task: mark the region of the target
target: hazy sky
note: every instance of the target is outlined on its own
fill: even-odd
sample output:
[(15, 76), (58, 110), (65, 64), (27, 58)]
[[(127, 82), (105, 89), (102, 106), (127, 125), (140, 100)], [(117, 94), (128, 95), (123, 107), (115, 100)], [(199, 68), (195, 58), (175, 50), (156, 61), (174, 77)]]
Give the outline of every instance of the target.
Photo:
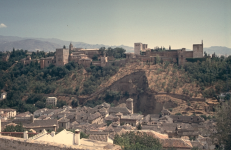
[(217, 46), (225, 46), (231, 48), (231, 0), (80, 0), (0, 0), (0, 35), (43, 38), (56, 38), (69, 41), (84, 42), (92, 44), (122, 45), (134, 46), (135, 42), (147, 43), (149, 48), (157, 46), (163, 46), (167, 47), (171, 45), (172, 49), (184, 47), (188, 49), (192, 49), (192, 44), (201, 43), (202, 38), (204, 42), (204, 47)]

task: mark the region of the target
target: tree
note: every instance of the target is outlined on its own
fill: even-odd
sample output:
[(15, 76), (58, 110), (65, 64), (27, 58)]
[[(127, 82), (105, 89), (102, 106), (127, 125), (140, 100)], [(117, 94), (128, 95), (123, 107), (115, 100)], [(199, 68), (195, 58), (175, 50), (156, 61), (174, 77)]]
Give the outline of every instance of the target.
[(106, 50), (105, 47), (101, 47), (99, 50), (99, 54), (102, 56), (104, 56), (105, 50)]
[(58, 100), (57, 103), (57, 107), (60, 108), (64, 106), (65, 105), (67, 105), (66, 101), (60, 100)]
[(2, 131), (5, 132), (24, 132), (24, 129), (22, 124), (21, 123), (15, 126), (11, 125), (6, 126), (4, 130)]
[(37, 101), (35, 104), (35, 106), (39, 108), (39, 109), (44, 108), (45, 108), (46, 104), (45, 103), (41, 101)]
[(158, 139), (154, 138), (153, 136), (149, 135), (144, 132), (127, 132), (120, 135), (116, 134), (113, 143), (119, 145), (120, 145), (123, 150), (138, 150), (143, 149), (158, 150), (162, 149), (162, 146)]
[(155, 60), (156, 64), (159, 64), (161, 60), (162, 59), (158, 56), (160, 55), (157, 55)]
[(221, 107), (216, 109), (217, 113), (215, 116), (217, 122), (216, 131), (214, 132), (212, 137), (217, 139), (218, 143), (217, 143), (219, 147), (224, 147), (225, 150), (230, 150), (231, 148), (231, 114), (231, 101), (225, 101)]
[(140, 121), (137, 127), (137, 130), (141, 130), (142, 128)]
[(84, 138), (88, 138), (89, 136), (90, 135), (83, 133), (85, 132), (80, 132), (80, 139)]
[(224, 98), (224, 100), (230, 100), (231, 99), (231, 95), (230, 94), (226, 94)]
[(208, 56), (206, 50), (204, 53), (204, 57), (207, 57)]
[(113, 122), (109, 120), (110, 121), (105, 122), (107, 123), (107, 127), (108, 126)]
[(78, 107), (78, 100), (72, 100), (71, 104), (73, 108), (74, 107)]
[(99, 55), (95, 54), (94, 55), (92, 58), (93, 61), (98, 61), (98, 56)]

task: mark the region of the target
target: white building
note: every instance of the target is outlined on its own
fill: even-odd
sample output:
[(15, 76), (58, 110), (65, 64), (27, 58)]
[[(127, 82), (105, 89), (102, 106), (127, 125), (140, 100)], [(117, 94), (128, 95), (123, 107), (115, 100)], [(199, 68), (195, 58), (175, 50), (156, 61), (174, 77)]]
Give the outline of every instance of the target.
[(11, 118), (16, 116), (16, 110), (14, 109), (0, 109), (0, 114), (3, 118), (7, 117), (5, 118)]
[(46, 104), (56, 106), (57, 104), (57, 98), (55, 97), (47, 97), (46, 102)]
[(1, 92), (1, 96), (0, 100), (6, 99), (7, 95), (7, 92), (3, 92), (2, 94)]
[(51, 134), (46, 134), (48, 133), (44, 130), (40, 133), (31, 138), (30, 139), (38, 141), (44, 141), (49, 143), (50, 142), (62, 144), (67, 145), (77, 145), (83, 147), (87, 147), (87, 149), (109, 149), (116, 150), (121, 149), (121, 147), (117, 145), (115, 145), (111, 143), (100, 141), (98, 141), (90, 139), (86, 139), (84, 138), (80, 139), (80, 132), (77, 128), (77, 130), (75, 130), (75, 133), (68, 131), (66, 131), (65, 129), (63, 130), (57, 134), (54, 133), (56, 132), (51, 132)]

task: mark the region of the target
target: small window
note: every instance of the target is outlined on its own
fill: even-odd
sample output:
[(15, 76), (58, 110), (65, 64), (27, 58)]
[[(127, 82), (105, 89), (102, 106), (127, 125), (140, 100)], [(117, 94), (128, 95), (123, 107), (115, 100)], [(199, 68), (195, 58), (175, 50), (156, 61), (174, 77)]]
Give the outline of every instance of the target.
[(48, 63), (49, 65), (49, 60)]

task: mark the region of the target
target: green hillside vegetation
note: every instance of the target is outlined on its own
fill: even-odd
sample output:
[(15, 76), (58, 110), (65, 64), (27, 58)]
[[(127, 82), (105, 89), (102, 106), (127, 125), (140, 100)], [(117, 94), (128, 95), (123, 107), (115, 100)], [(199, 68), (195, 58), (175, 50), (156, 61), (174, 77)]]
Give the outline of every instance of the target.
[(155, 138), (151, 135), (145, 134), (147, 133), (138, 132), (136, 133), (131, 131), (131, 132), (122, 133), (121, 135), (116, 134), (113, 143), (119, 145), (120, 145), (123, 150), (154, 150), (158, 150), (162, 149), (162, 145), (159, 141), (159, 140)]
[[(7, 93), (7, 99), (0, 102), (0, 108), (6, 108), (8, 107), (17, 109), (17, 111), (22, 112), (28, 111), (33, 112), (38, 108), (51, 107), (45, 105), (45, 99), (42, 94), (56, 93), (77, 94), (87, 95), (93, 93), (101, 83), (103, 80), (107, 80), (112, 75), (118, 71), (118, 67), (114, 66), (102, 68), (103, 67), (92, 66), (86, 69), (89, 77), (85, 80), (84, 79), (83, 72), (84, 68), (76, 63), (70, 62), (62, 67), (57, 67), (53, 65), (43, 69), (40, 69), (40, 65), (37, 61), (25, 66), (19, 61), (27, 56), (27, 51), (21, 50), (12, 51), (9, 61), (7, 62), (0, 61), (1, 66), (0, 83), (0, 89), (4, 89)], [(73, 76), (78, 79), (77, 86), (71, 87), (69, 77)], [(39, 58), (44, 56), (42, 52), (37, 53), (32, 53), (31, 58)], [(65, 101), (58, 101), (57, 107), (61, 107), (67, 104)], [(52, 56), (52, 54), (48, 53), (45, 57)], [(27, 95), (28, 95), (25, 101), (21, 100)], [(75, 101), (73, 101), (73, 105), (77, 105)], [(0, 56), (5, 56), (2, 52)], [(82, 84), (81, 89), (79, 84)], [(10, 67), (14, 64), (14, 65), (11, 69)], [(83, 84), (81, 82), (84, 80)]]
[[(125, 67), (112, 66), (106, 67), (91, 66), (88, 68), (84, 68), (76, 63), (70, 62), (62, 67), (57, 67), (53, 65), (43, 69), (40, 69), (40, 64), (37, 62), (31, 62), (31, 64), (25, 66), (19, 61), (27, 56), (27, 51), (23, 50), (13, 50), (10, 54), (9, 62), (3, 62), (1, 59), (5, 54), (0, 51), (0, 89), (1, 89), (7, 92), (7, 99), (0, 102), (0, 108), (14, 108), (21, 112), (27, 111), (34, 112), (37, 108), (51, 107), (45, 105), (45, 101), (44, 94), (55, 93), (62, 93), (71, 95), (84, 96), (94, 93), (103, 84), (114, 81), (113, 77), (121, 74), (123, 69), (127, 70), (123, 72), (130, 73)], [(166, 82), (153, 87), (169, 92), (173, 92), (175, 87), (177, 89), (179, 85), (184, 83), (195, 84), (197, 85), (204, 97), (216, 97), (221, 92), (225, 92), (231, 88), (231, 56), (227, 58), (221, 57), (216, 57), (202, 62), (186, 63), (184, 67), (180, 67), (167, 63), (159, 64), (143, 63), (141, 67), (144, 69), (152, 66), (157, 67), (154, 73), (158, 75), (164, 72), (168, 72), (168, 67), (173, 66), (170, 70), (171, 74), (178, 72), (178, 74), (182, 74), (181, 80), (185, 82), (177, 83), (177, 78), (172, 79), (172, 82)], [(88, 105), (93, 106), (106, 101), (110, 103), (114, 100), (118, 100), (122, 96), (129, 97), (129, 94), (123, 91), (106, 91), (102, 99), (87, 103)], [(124, 53), (123, 49), (114, 49), (107, 51), (108, 55), (119, 55), (116, 57), (120, 58), (124, 57)], [(46, 54), (43, 52), (34, 53), (30, 56), (34, 59), (38, 59), (44, 57), (54, 56), (54, 53), (50, 53)], [(59, 100), (57, 106), (60, 107), (67, 104), (64, 100)], [(79, 101), (75, 99), (71, 104), (76, 107)], [(184, 94), (190, 94), (190, 92), (183, 88)], [(162, 81), (152, 79), (152, 83)], [(102, 54), (104, 53), (104, 49), (102, 48)], [(168, 79), (167, 75), (165, 79)], [(137, 65), (141, 65), (141, 63)], [(132, 66), (131, 64), (127, 64)]]
[(206, 61), (200, 62), (190, 63), (186, 63), (184, 66), (185, 73), (186, 71), (188, 75), (190, 80), (195, 80), (198, 86), (202, 87), (201, 88), (202, 93), (205, 98), (214, 97), (215, 97), (222, 92), (228, 92), (231, 88), (231, 56), (230, 56), (226, 58), (224, 57), (215, 57), (211, 59), (206, 59)]

